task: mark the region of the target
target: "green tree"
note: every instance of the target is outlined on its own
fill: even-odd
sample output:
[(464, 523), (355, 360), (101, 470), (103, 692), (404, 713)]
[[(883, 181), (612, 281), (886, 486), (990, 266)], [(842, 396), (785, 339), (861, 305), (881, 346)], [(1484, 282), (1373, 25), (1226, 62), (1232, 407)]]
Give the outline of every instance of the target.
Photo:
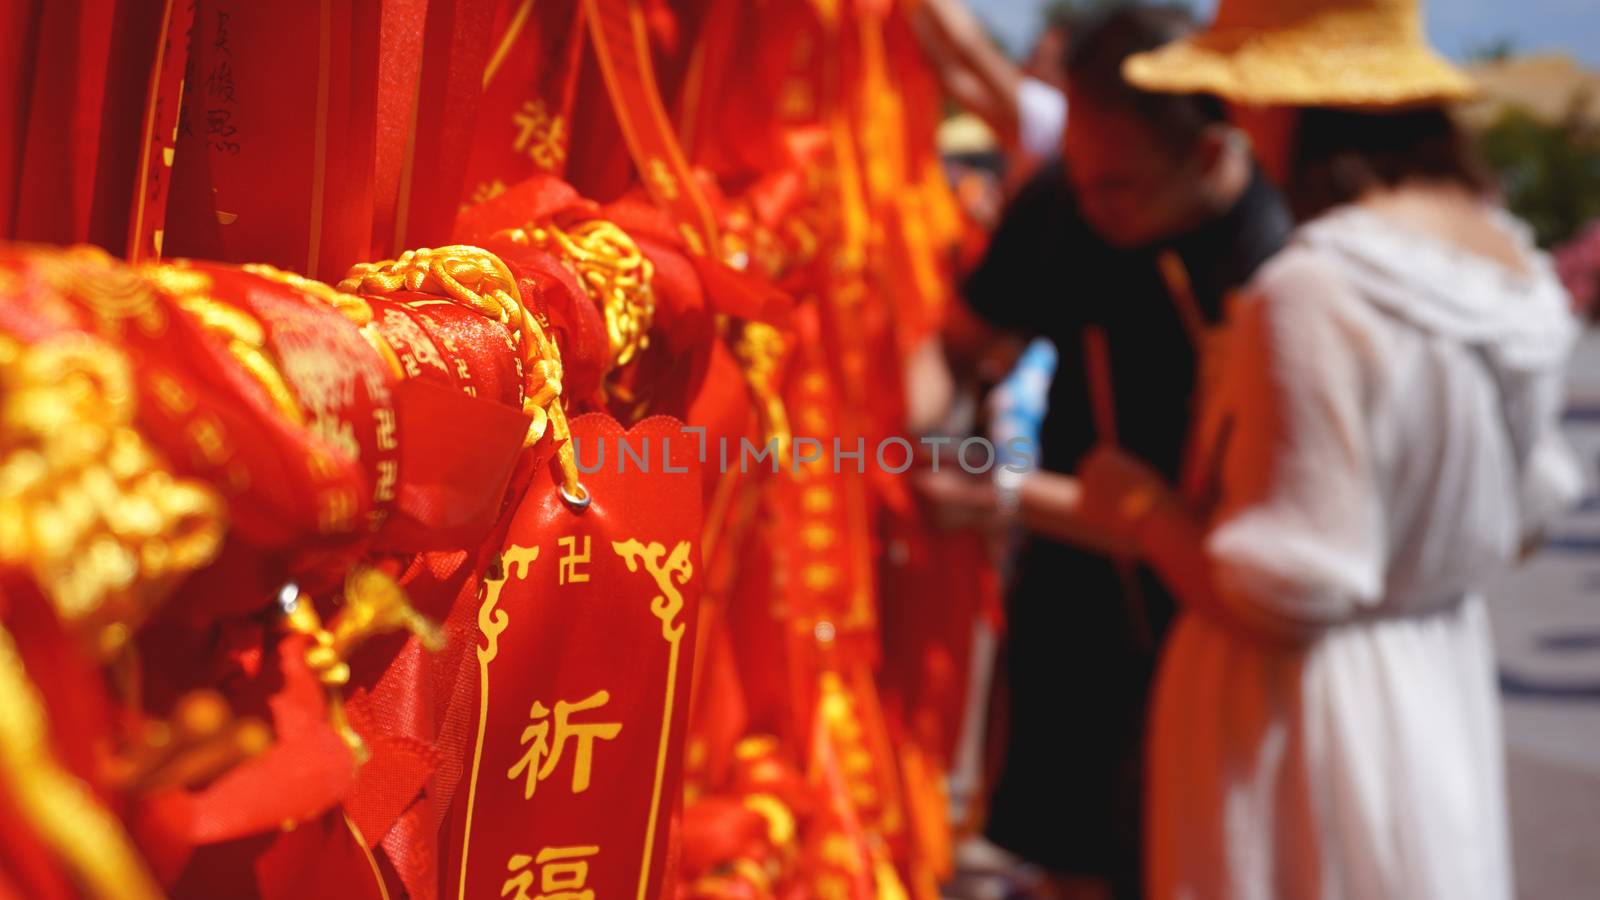
[(1521, 109), (1509, 108), (1480, 136), (1482, 151), (1501, 177), (1510, 208), (1533, 227), (1540, 244), (1547, 247), (1565, 241), (1600, 216), (1600, 137), (1574, 117), (1560, 125), (1542, 122)]
[(1468, 58), (1475, 62), (1500, 62), (1508, 60), (1517, 54), (1517, 48), (1515, 40), (1507, 36), (1502, 36), (1490, 40), (1469, 51)]

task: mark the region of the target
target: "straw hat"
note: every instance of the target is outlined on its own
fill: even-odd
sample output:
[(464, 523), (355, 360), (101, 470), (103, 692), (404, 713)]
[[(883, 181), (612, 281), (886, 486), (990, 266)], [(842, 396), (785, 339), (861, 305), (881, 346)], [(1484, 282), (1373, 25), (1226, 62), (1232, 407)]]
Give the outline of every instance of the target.
[(1461, 100), (1474, 92), (1471, 79), (1426, 44), (1419, 0), (1222, 0), (1213, 25), (1197, 35), (1127, 59), (1123, 73), (1132, 84), (1147, 90), (1174, 93), (1211, 93), (1235, 102), (1254, 105), (1366, 107), (1387, 108)]

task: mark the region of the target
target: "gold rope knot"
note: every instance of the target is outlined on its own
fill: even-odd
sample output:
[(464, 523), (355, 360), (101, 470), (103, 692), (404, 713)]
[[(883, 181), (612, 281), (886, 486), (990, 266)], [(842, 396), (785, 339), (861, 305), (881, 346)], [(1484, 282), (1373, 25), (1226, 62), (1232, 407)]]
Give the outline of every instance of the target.
[(485, 249), (467, 245), (407, 250), (398, 259), (354, 265), (337, 287), (342, 291), (384, 295), (406, 290), (454, 300), (510, 328), (518, 341), (524, 382), (522, 408), (531, 421), (524, 445), (533, 446), (548, 432), (559, 443), (556, 453), (565, 489), (575, 497), (581, 490), (562, 400), (562, 366), (558, 347), (547, 333), (548, 323), (524, 305), (514, 276), (502, 260)]
[(388, 575), (370, 566), (357, 565), (346, 575), (341, 609), (325, 628), (311, 600), (292, 583), (284, 587), (280, 601), (288, 631), (309, 637), (312, 642), (305, 655), (306, 663), (328, 689), (330, 718), (359, 763), (364, 763), (370, 754), (346, 717), (341, 689), (348, 684), (351, 672), (347, 659), (363, 643), (375, 636), (404, 629), (419, 638), (424, 648), (434, 653), (444, 648), (445, 636), (441, 627), (416, 611), (410, 604), (403, 588)]
[(337, 287), (342, 291), (384, 295), (404, 290), (446, 297), (470, 306), (480, 313), (515, 329), (520, 329), (521, 299), (514, 277), (502, 261), (489, 251), (466, 245), (453, 245), (439, 248), (424, 248), (405, 251), (398, 259), (354, 265)]
[(564, 229), (552, 223), (541, 223), (504, 231), (498, 234), (520, 245), (537, 246), (555, 255), (575, 274), (586, 293), (604, 314), (609, 346), (608, 371), (626, 365), (649, 346), (649, 334), (656, 308), (656, 298), (653, 285), (654, 265), (642, 252), (633, 238), (612, 221), (589, 218)]
[(348, 573), (344, 587), (343, 604), (338, 614), (324, 627), (312, 603), (303, 596), (296, 596), (286, 612), (288, 626), (292, 632), (308, 635), (313, 642), (306, 655), (307, 663), (325, 685), (336, 687), (347, 684), (351, 673), (346, 660), (362, 643), (379, 634), (405, 630), (417, 636), (429, 651), (443, 649), (444, 636), (440, 627), (419, 613), (411, 606), (403, 588), (389, 576), (378, 569), (358, 565)]

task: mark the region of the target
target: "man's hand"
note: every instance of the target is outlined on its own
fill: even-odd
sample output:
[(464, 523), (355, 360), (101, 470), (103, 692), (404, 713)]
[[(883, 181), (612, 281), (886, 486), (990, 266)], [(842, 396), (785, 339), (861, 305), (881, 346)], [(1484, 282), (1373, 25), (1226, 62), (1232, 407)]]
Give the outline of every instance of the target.
[(1140, 532), (1149, 518), (1165, 505), (1177, 501), (1162, 477), (1143, 462), (1112, 447), (1104, 446), (1093, 450), (1080, 465), (1078, 480), (1083, 491), (1077, 514), (1081, 524), (1116, 545), (1129, 548), (1139, 547)]

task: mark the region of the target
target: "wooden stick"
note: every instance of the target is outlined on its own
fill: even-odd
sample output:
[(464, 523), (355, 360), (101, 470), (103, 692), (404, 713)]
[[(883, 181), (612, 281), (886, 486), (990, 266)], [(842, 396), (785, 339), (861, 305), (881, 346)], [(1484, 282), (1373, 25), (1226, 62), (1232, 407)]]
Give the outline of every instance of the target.
[(1087, 382), (1097, 437), (1102, 444), (1114, 447), (1119, 444), (1117, 428), (1113, 386), (1107, 337), (1103, 328), (1091, 326), (1084, 329), (1083, 338)]
[(1197, 355), (1203, 352), (1206, 321), (1193, 291), (1192, 283), (1183, 260), (1175, 250), (1167, 249), (1158, 256), (1158, 267), (1170, 297), (1175, 305)]
[[(1107, 336), (1101, 327), (1091, 326), (1084, 330), (1083, 338), (1086, 373), (1092, 411), (1098, 439), (1102, 445), (1115, 448), (1119, 446), (1113, 384)], [(1125, 557), (1115, 557), (1113, 561), (1118, 572), (1136, 645), (1146, 653), (1154, 650), (1153, 629), (1140, 586), (1137, 560)]]

